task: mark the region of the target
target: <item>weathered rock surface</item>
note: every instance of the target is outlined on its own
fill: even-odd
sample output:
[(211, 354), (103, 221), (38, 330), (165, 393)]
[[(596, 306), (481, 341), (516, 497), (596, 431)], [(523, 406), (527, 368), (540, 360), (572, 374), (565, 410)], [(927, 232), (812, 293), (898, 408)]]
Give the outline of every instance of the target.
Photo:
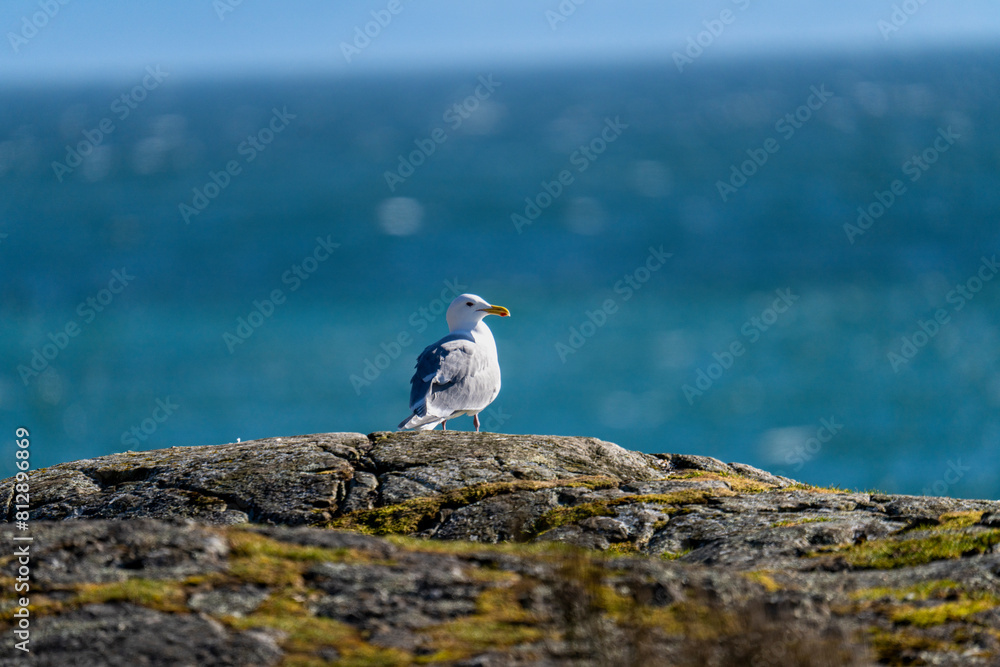
[[(636, 453), (595, 439), (434, 431), (411, 433), (332, 433), (215, 446), (128, 453), (68, 463), (30, 473), (32, 654), (0, 658), (0, 664), (188, 664), (211, 665), (341, 664), (850, 665), (885, 664), (1000, 665), (1000, 503), (846, 492), (814, 488), (757, 469), (698, 456)], [(0, 556), (5, 630), (9, 634), (19, 562)], [(8, 522), (19, 518), (14, 480), (3, 480), (0, 490)], [(10, 523), (0, 539), (14, 545)]]
[[(322, 523), (335, 513), (355, 472), (351, 461), (358, 461), (361, 449), (369, 446), (368, 438), (362, 434), (339, 433), (263, 440), (219, 446), (185, 447), (139, 452), (130, 452), (57, 465), (32, 474), (32, 519), (105, 518), (121, 519), (182, 516), (210, 523), (243, 523), (248, 521), (287, 524)], [(10, 506), (13, 488), (8, 483), (0, 487), (0, 497)]]

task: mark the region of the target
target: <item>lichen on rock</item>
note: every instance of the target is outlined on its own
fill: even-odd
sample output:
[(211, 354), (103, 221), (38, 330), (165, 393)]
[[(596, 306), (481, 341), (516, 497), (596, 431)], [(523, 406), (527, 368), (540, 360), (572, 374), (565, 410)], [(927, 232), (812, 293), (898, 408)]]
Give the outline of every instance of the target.
[[(31, 473), (32, 597), (36, 646), (29, 665), (69, 664), (71, 650), (87, 664), (119, 664), (134, 658), (150, 664), (318, 665), (323, 664), (543, 664), (646, 665), (773, 664), (830, 665), (904, 664), (987, 665), (1000, 661), (1000, 508), (998, 502), (902, 496), (819, 489), (742, 464), (693, 455), (638, 453), (592, 438), (429, 431), (410, 433), (333, 433), (114, 455), (67, 463)], [(15, 559), (0, 556), (1, 605), (12, 610)], [(0, 481), (8, 522), (12, 517), (13, 480)], [(143, 648), (134, 642), (146, 635), (159, 637)], [(86, 646), (76, 639), (84, 632), (96, 639)], [(182, 636), (183, 648), (168, 639)]]

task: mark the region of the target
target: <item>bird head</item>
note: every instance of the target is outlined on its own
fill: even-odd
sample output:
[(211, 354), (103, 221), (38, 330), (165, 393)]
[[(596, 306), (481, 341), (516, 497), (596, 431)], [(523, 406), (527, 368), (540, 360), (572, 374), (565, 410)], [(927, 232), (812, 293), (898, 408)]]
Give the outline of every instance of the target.
[(501, 306), (491, 305), (479, 296), (470, 294), (462, 294), (454, 299), (447, 310), (446, 317), (450, 331), (468, 331), (474, 328), (487, 315), (492, 314), (506, 317), (510, 315), (509, 311)]

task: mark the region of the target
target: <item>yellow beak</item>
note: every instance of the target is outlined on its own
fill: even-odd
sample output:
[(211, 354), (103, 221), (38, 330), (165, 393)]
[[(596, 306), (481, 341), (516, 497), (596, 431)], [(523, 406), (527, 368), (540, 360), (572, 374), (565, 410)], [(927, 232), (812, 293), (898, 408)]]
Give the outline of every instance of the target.
[(482, 312), (485, 312), (489, 314), (497, 315), (503, 317), (507, 317), (511, 315), (508, 309), (504, 307), (495, 305), (492, 305), (487, 308), (478, 309)]

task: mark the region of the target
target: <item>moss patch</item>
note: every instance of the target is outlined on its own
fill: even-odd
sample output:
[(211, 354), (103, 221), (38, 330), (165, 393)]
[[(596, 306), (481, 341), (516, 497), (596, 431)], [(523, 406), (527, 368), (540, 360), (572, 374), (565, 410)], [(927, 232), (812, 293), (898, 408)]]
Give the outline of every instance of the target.
[(371, 560), (360, 555), (348, 548), (333, 549), (309, 545), (301, 545), (282, 542), (245, 528), (234, 528), (228, 534), (232, 558), (257, 558), (262, 556), (302, 562), (314, 562), (327, 561), (338, 562), (363, 559), (367, 562)]
[(981, 520), (984, 513), (983, 511), (966, 511), (962, 512), (951, 512), (943, 514), (938, 518), (942, 529), (953, 529), (968, 528), (974, 526)]
[(429, 540), (403, 535), (386, 536), (387, 541), (406, 550), (416, 552), (464, 555), (481, 554), (502, 556), (507, 555), (529, 558), (561, 557), (578, 547), (555, 542), (512, 543), (508, 542), (496, 544), (481, 543), (452, 540)]
[(727, 485), (732, 491), (739, 493), (759, 493), (773, 490), (777, 488), (775, 485), (758, 481), (751, 478), (736, 474), (727, 472), (690, 471), (676, 475), (670, 475), (667, 479), (675, 480), (680, 479), (692, 479), (710, 481), (720, 481)]
[(760, 571), (753, 571), (745, 573), (744, 575), (747, 579), (763, 586), (768, 593), (773, 593), (782, 590), (782, 587), (774, 580), (771, 572), (762, 570)]
[(780, 491), (803, 491), (813, 493), (846, 494), (853, 491), (834, 486), (823, 487), (815, 486), (803, 483), (796, 483), (784, 488)]
[(240, 630), (259, 628), (268, 628), (278, 630), (286, 634), (286, 638), (280, 643), (287, 654), (282, 664), (286, 667), (327, 663), (319, 658), (319, 652), (326, 648), (335, 649), (342, 657), (337, 664), (352, 665), (404, 665), (412, 663), (412, 657), (402, 651), (378, 648), (365, 643), (354, 628), (332, 619), (311, 615), (299, 599), (302, 594), (287, 590), (273, 595), (253, 613), (244, 617), (223, 617), (223, 621), (232, 628)]
[(609, 556), (639, 556), (643, 555), (638, 546), (632, 542), (620, 542), (610, 544), (605, 553)]
[(967, 621), (974, 615), (1000, 606), (1000, 598), (987, 591), (969, 591), (960, 583), (950, 580), (939, 580), (918, 583), (904, 588), (889, 588), (881, 587), (859, 590), (851, 594), (850, 598), (863, 604), (849, 613), (862, 609), (869, 609), (890, 620), (894, 624), (926, 628), (956, 621)]
[(924, 664), (918, 656), (920, 652), (929, 651), (960, 650), (960, 647), (947, 643), (941, 640), (928, 637), (909, 631), (889, 631), (879, 628), (874, 628), (869, 631), (868, 637), (870, 645), (879, 663), (894, 666)]
[(443, 509), (457, 509), (495, 496), (522, 491), (532, 491), (562, 487), (587, 488), (595, 490), (618, 487), (618, 480), (604, 476), (582, 476), (568, 479), (539, 481), (523, 480), (480, 484), (453, 490), (438, 495), (413, 499), (391, 506), (349, 513), (330, 522), (329, 527), (356, 530), (363, 533), (379, 535), (402, 534), (412, 534), (427, 527), (434, 522)]
[(771, 527), (788, 527), (802, 525), (811, 523), (830, 522), (835, 520), (829, 517), (806, 517), (798, 519), (779, 521), (771, 524)]
[(401, 651), (376, 647), (366, 643), (356, 629), (333, 619), (313, 615), (305, 603), (316, 594), (304, 585), (303, 573), (317, 562), (363, 562), (376, 563), (380, 561), (350, 549), (334, 549), (282, 542), (243, 528), (233, 528), (228, 531), (230, 557), (227, 580), (266, 586), (271, 592), (270, 596), (252, 613), (242, 617), (221, 617), (222, 621), (234, 629), (268, 628), (280, 631), (286, 637), (279, 642), (286, 653), (282, 667), (308, 667), (332, 664), (319, 656), (324, 649), (335, 649), (340, 656), (335, 665), (384, 665), (388, 667), (412, 664), (412, 656)]
[(914, 626), (924, 628), (940, 625), (954, 621), (964, 621), (974, 615), (1000, 606), (1000, 600), (992, 596), (988, 596), (978, 599), (969, 599), (953, 602), (947, 602), (932, 606), (916, 608), (909, 606), (899, 609), (892, 613), (891, 618), (894, 623)]
[(440, 663), (468, 658), (487, 650), (502, 648), (539, 641), (546, 637), (546, 632), (542, 630), (538, 619), (524, 608), (517, 599), (519, 590), (514, 587), (488, 589), (477, 598), (477, 610), (475, 614), (450, 621), (425, 631), (436, 650), (432, 655), (419, 657), (417, 663)]
[(851, 599), (861, 601), (872, 601), (885, 599), (906, 600), (915, 600), (922, 601), (930, 599), (941, 599), (956, 596), (962, 591), (962, 585), (955, 581), (946, 579), (923, 582), (907, 587), (899, 588), (878, 587), (858, 590), (850, 594)]
[(943, 514), (934, 526), (911, 528), (891, 537), (813, 552), (814, 556), (833, 553), (853, 567), (869, 569), (888, 569), (920, 565), (939, 560), (951, 559), (988, 553), (1000, 542), (1000, 529), (981, 529), (975, 526), (982, 516), (982, 512), (958, 512)]
[(125, 581), (99, 584), (83, 584), (76, 587), (77, 594), (72, 601), (72, 605), (115, 602), (129, 602), (156, 610), (175, 613), (189, 611), (186, 605), (187, 595), (184, 584), (180, 582), (152, 580), (140, 578), (134, 578)]
[(877, 569), (890, 569), (924, 564), (938, 560), (959, 558), (964, 556), (988, 553), (1000, 540), (1000, 529), (970, 534), (936, 534), (921, 538), (901, 540), (886, 539), (873, 541), (851, 546), (842, 555), (849, 564), (855, 567)]
[(664, 494), (640, 494), (628, 495), (617, 498), (590, 502), (568, 507), (553, 508), (537, 519), (530, 531), (528, 536), (536, 536), (560, 526), (576, 523), (595, 516), (616, 516), (617, 512), (614, 508), (623, 505), (652, 504), (661, 508), (675, 507), (692, 504), (705, 504), (713, 494), (704, 490), (688, 490)]

